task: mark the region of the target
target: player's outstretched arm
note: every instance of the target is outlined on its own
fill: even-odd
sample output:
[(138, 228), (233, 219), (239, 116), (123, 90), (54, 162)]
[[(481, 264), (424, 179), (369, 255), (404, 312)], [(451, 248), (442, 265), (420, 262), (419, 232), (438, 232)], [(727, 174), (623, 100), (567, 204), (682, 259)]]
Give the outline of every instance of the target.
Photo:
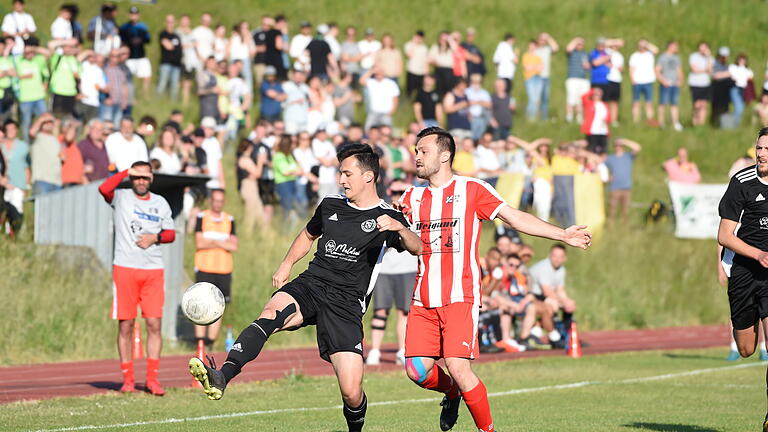
[(749, 245), (734, 234), (738, 222), (729, 219), (721, 218), (718, 233), (718, 241), (720, 245), (731, 250), (740, 255), (754, 259), (760, 263), (764, 267), (768, 268), (768, 253), (759, 249)]
[(312, 236), (305, 227), (297, 236), (290, 247), (284, 259), (272, 277), (273, 285), (276, 289), (282, 287), (288, 280), (292, 266), (306, 255), (309, 251), (313, 243), (319, 236)]
[(531, 214), (517, 210), (507, 205), (506, 205), (498, 212), (498, 217), (503, 221), (517, 230), (530, 235), (541, 237), (563, 242), (571, 246), (586, 249), (591, 245), (591, 233), (587, 231), (585, 226), (574, 225), (565, 229), (556, 226), (542, 220)]
[(422, 253), (423, 247), (421, 240), (415, 233), (398, 221), (387, 215), (382, 215), (377, 218), (377, 224), (379, 231), (393, 231), (397, 232), (404, 247), (413, 255), (419, 255)]

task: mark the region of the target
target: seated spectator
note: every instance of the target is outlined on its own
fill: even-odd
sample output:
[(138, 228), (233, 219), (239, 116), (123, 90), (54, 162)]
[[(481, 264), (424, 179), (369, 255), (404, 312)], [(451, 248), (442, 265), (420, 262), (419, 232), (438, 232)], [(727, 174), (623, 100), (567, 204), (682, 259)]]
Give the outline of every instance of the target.
[(173, 175), (178, 174), (182, 171), (182, 163), (178, 154), (179, 148), (179, 143), (178, 138), (174, 129), (169, 127), (162, 130), (159, 136), (157, 144), (149, 154), (149, 158), (160, 162), (160, 168), (152, 170), (156, 173)]
[(701, 182), (701, 177), (696, 163), (689, 160), (687, 148), (682, 147), (678, 149), (676, 157), (668, 160), (663, 163), (663, 167), (667, 174), (667, 180), (676, 182), (694, 184)]
[[(551, 247), (549, 256), (530, 268), (532, 287), (531, 291), (537, 301), (543, 303), (555, 314), (562, 310), (563, 314), (562, 319), (566, 333), (571, 326), (573, 314), (576, 309), (576, 302), (568, 296), (565, 286), (566, 270), (564, 266), (566, 259), (566, 248), (560, 244), (556, 244)], [(553, 347), (562, 346), (562, 335), (549, 323), (542, 319), (542, 325)]]
[(123, 117), (119, 124), (120, 128), (119, 131), (110, 134), (105, 141), (105, 145), (110, 164), (110, 171), (122, 171), (128, 169), (135, 161), (149, 161), (147, 147), (145, 143), (141, 137), (135, 133), (133, 118), (127, 117)]
[(477, 170), (474, 141), (470, 138), (464, 138), (460, 140), (460, 145), (455, 154), (453, 164), (453, 170), (457, 175), (473, 177), (477, 175)]
[(376, 65), (363, 75), (360, 79), (360, 84), (366, 89), (368, 100), (365, 127), (369, 130), (371, 126), (378, 125), (392, 126), (392, 118), (398, 106), (400, 90), (397, 84), (392, 80), (387, 78), (384, 74), (382, 68)]
[(416, 97), (413, 103), (413, 109), (415, 117), (420, 129), (431, 127), (439, 126), (443, 117), (443, 107), (438, 93), (435, 88), (435, 78), (431, 75), (424, 75), (422, 81), (422, 86), (418, 89)]
[(486, 181), (494, 187), (498, 181), (499, 176), (503, 171), (498, 156), (493, 147), (492, 134), (486, 131), (478, 142), (475, 151), (475, 160), (477, 171), (477, 177)]
[(62, 164), (61, 168), (62, 176), (62, 184), (64, 188), (68, 187), (88, 183), (88, 180), (85, 175), (83, 158), (76, 141), (78, 130), (80, 123), (73, 119), (69, 118), (62, 121), (61, 131), (59, 135), (59, 140), (62, 147)]
[(759, 99), (758, 103), (755, 105), (754, 110), (755, 119), (757, 119), (759, 125), (762, 127), (768, 126), (768, 92), (763, 92)]
[(64, 154), (61, 149), (61, 145), (57, 137), (57, 120), (49, 113), (42, 113), (35, 121), (30, 128), (30, 136), (33, 140), (31, 152), (31, 165), (33, 189), (35, 196), (59, 190), (62, 186), (62, 165)]
[(86, 137), (77, 144), (82, 157), (84, 166), (84, 172), (88, 183), (109, 177), (109, 159), (104, 142), (105, 141), (104, 128), (103, 122), (97, 118), (93, 118), (87, 123)]
[(594, 87), (582, 96), (582, 101), (584, 116), (584, 120), (582, 124), (581, 131), (586, 137), (588, 144), (588, 149), (592, 152), (598, 154), (604, 154), (607, 150), (607, 138), (609, 134), (609, 125), (611, 122), (611, 115), (605, 102), (603, 102), (603, 90), (599, 87)]

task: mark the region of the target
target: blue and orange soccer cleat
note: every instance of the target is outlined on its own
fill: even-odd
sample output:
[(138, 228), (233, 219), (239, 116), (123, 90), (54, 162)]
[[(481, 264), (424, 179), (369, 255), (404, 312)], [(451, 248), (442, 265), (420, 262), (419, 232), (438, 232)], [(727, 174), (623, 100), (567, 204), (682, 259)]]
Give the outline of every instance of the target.
[(206, 366), (199, 358), (193, 357), (189, 362), (189, 366), (190, 374), (203, 385), (203, 390), (210, 400), (219, 400), (222, 396), (227, 384), (223, 373), (215, 368), (215, 363), (212, 358), (208, 356), (208, 360), (211, 367)]

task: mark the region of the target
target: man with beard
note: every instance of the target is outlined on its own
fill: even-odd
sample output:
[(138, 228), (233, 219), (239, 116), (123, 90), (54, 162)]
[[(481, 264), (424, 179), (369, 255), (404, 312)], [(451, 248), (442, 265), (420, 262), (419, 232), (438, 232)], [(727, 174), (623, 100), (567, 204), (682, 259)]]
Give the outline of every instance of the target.
[[(169, 205), (163, 197), (149, 192), (153, 177), (150, 163), (138, 160), (128, 169), (120, 172), (109, 178), (99, 187), (99, 192), (114, 209), (115, 244), (113, 267), (114, 295), (110, 316), (118, 321), (119, 331), (117, 340), (123, 378), (121, 392), (127, 393), (135, 391), (135, 383), (132, 358), (132, 339), (137, 308), (140, 304), (147, 329), (147, 367), (146, 390), (157, 397), (165, 394), (158, 380), (159, 361), (162, 345), (161, 326), (164, 298), (164, 276), (162, 256), (159, 244), (173, 242), (175, 238), (174, 226)], [(130, 177), (131, 189), (115, 189), (125, 177)]]
[[(731, 179), (727, 189), (719, 204), (720, 221), (717, 241), (725, 248), (723, 258), (728, 278), (728, 293), (734, 337), (741, 357), (750, 357), (757, 347), (759, 324), (768, 325), (768, 241), (768, 147), (768, 128), (763, 128), (759, 131), (755, 146), (757, 164), (738, 171)], [(768, 413), (763, 424), (763, 431), (768, 432)], [(768, 388), (768, 373), (766, 377)]]

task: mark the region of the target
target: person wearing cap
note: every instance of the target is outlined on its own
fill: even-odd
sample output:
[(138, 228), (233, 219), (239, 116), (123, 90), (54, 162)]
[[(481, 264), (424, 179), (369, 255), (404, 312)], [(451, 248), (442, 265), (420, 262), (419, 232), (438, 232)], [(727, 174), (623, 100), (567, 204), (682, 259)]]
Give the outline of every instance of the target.
[(271, 123), (281, 118), (282, 108), (281, 103), (286, 100), (286, 94), (283, 89), (282, 85), (276, 78), (276, 68), (271, 65), (267, 65), (264, 69), (264, 79), (260, 87), (261, 102), (260, 107), (260, 119), (265, 120)]
[(146, 55), (145, 45), (149, 43), (151, 38), (147, 25), (143, 22), (139, 20), (140, 16), (138, 7), (132, 6), (129, 10), (129, 21), (123, 24), (120, 28), (120, 36), (124, 44), (128, 46), (130, 50), (129, 58), (126, 62), (126, 66), (130, 69), (131, 74), (143, 80), (143, 89), (145, 96), (148, 94), (152, 72), (151, 62)]
[(417, 30), (409, 41), (405, 43), (404, 48), (407, 60), (406, 65), (406, 92), (407, 96), (411, 97), (420, 90), (423, 86), (424, 77), (429, 71), (428, 55), (429, 51), (424, 41), (424, 32), (421, 30)]
[(382, 47), (382, 43), (375, 39), (374, 29), (370, 28), (367, 28), (365, 34), (365, 38), (358, 42), (358, 46), (361, 56), (362, 56), (360, 60), (361, 74), (365, 74), (369, 70), (373, 68), (375, 63), (375, 55)]
[(690, 90), (693, 104), (692, 117), (692, 122), (693, 126), (703, 125), (706, 121), (708, 106), (711, 100), (711, 78), (713, 62), (709, 46), (706, 42), (700, 42), (697, 47), (697, 51), (689, 55), (688, 61), (690, 69), (688, 77), (688, 83)]
[(12, 54), (17, 55), (23, 54), (26, 40), (33, 36), (37, 29), (34, 19), (30, 14), (24, 12), (25, 3), (24, 0), (13, 0), (13, 12), (6, 14), (3, 19), (1, 27), (4, 37), (15, 37), (15, 43)]
[(306, 48), (313, 39), (311, 22), (303, 21), (300, 28), (300, 33), (294, 36), (291, 41), (288, 53), (293, 61), (293, 68), (309, 72), (310, 60), (306, 52)]
[(157, 85), (156, 92), (162, 95), (168, 87), (171, 98), (176, 100), (178, 96), (180, 80), (181, 76), (183, 51), (182, 40), (179, 34), (176, 30), (176, 20), (174, 15), (170, 14), (165, 16), (165, 27), (159, 35), (160, 55), (159, 75)]
[(719, 48), (712, 67), (712, 108), (710, 118), (710, 124), (715, 127), (721, 127), (721, 116), (729, 111), (730, 99), (730, 89), (733, 83), (728, 67), (730, 54), (730, 50), (726, 45)]

